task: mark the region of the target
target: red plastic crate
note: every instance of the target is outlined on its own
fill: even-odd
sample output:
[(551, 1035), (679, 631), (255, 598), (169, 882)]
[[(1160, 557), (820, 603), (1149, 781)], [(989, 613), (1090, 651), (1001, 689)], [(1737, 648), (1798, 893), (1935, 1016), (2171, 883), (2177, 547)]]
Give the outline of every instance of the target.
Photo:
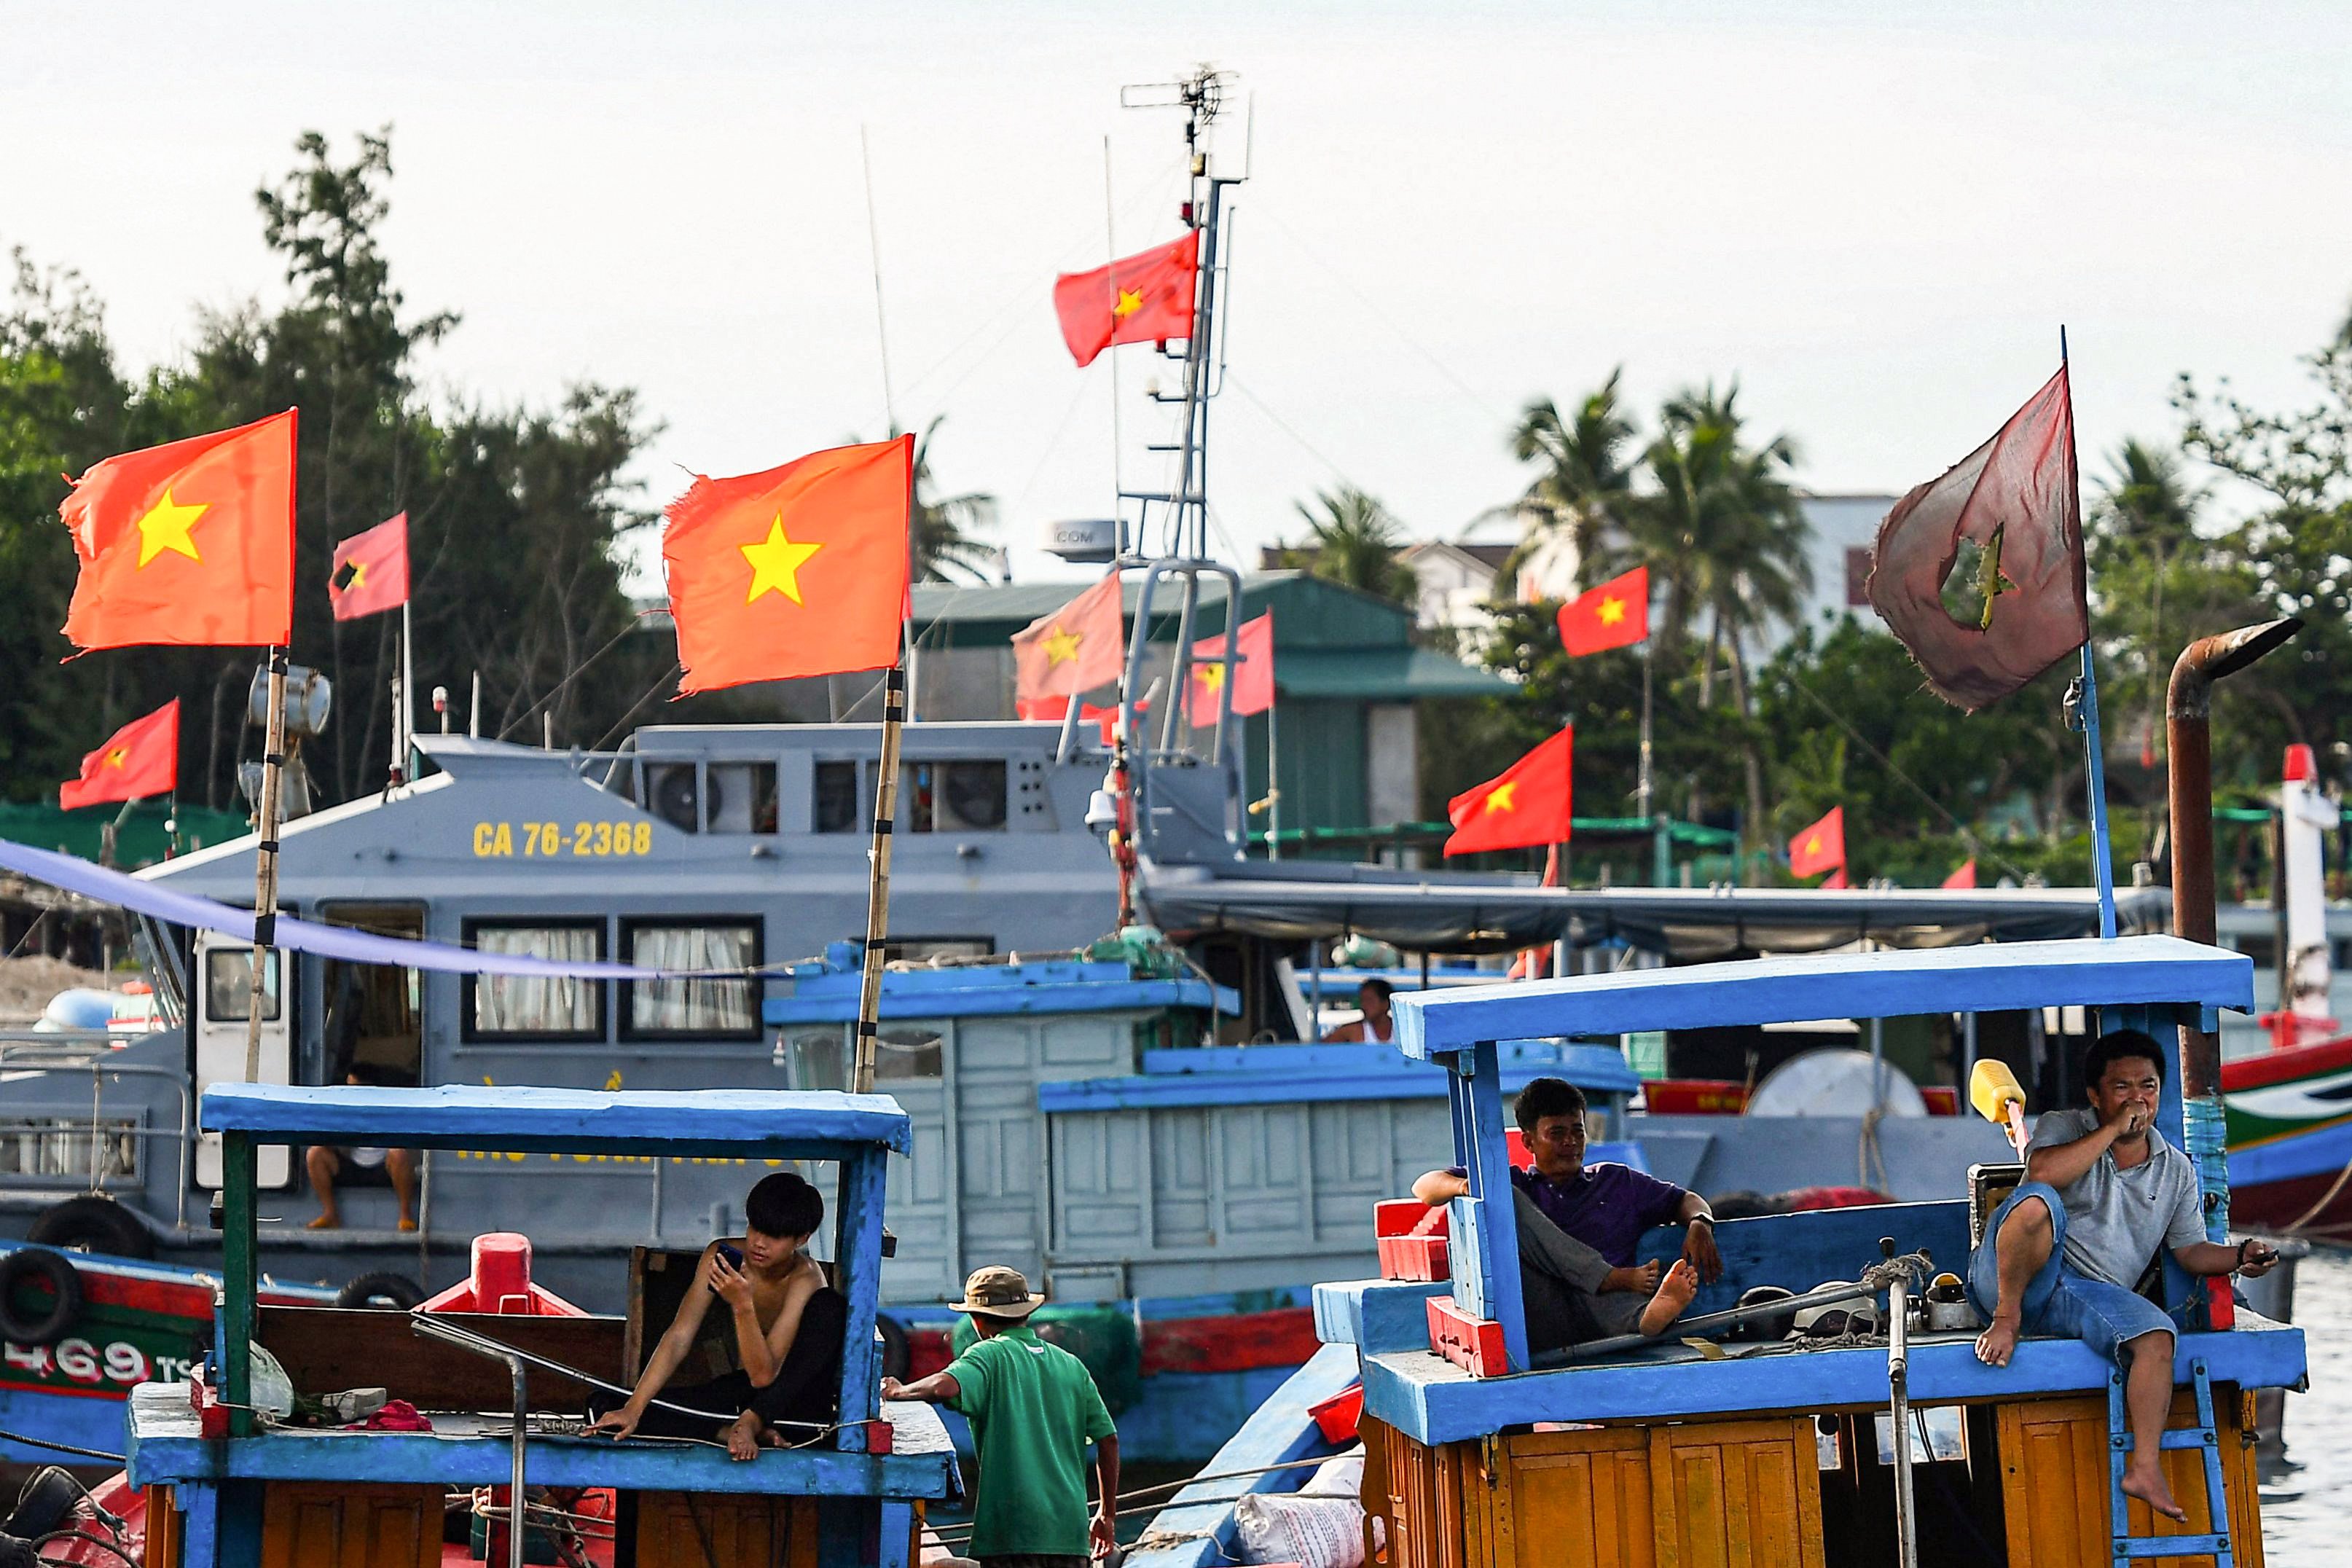
[(1431, 1296), (1426, 1304), (1432, 1350), (1476, 1376), (1501, 1375), (1509, 1370), (1499, 1321), (1473, 1318), (1446, 1296)]
[(1446, 1236), (1381, 1236), (1377, 1242), (1381, 1279), (1403, 1281), (1433, 1281), (1450, 1279), (1450, 1244)]
[(1446, 1211), (1443, 1206), (1433, 1209), (1414, 1198), (1379, 1201), (1375, 1205), (1375, 1237), (1401, 1236), (1412, 1234), (1423, 1226), (1429, 1215), (1433, 1213), (1443, 1216)]

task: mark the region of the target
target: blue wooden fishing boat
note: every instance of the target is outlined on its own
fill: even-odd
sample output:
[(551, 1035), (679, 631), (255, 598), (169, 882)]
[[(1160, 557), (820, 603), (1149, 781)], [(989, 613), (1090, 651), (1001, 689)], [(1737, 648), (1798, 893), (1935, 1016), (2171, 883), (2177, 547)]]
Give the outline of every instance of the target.
[[(425, 1089), (219, 1084), (206, 1090), (200, 1111), (205, 1130), (221, 1135), (226, 1262), (219, 1338), (205, 1385), (151, 1383), (134, 1390), (127, 1426), (130, 1480), (168, 1493), (168, 1509), (149, 1511), (148, 1563), (327, 1568), (439, 1560), (446, 1497), (455, 1489), (505, 1485), (512, 1509), (536, 1507), (531, 1489), (613, 1489), (620, 1501), (613, 1531), (640, 1568), (694, 1563), (897, 1564), (909, 1562), (923, 1505), (957, 1496), (961, 1479), (947, 1433), (929, 1405), (880, 1403), (876, 1315), (884, 1252), (886, 1160), (909, 1148), (909, 1118), (887, 1097), (797, 1091), (617, 1092), (446, 1086)], [(315, 1141), (446, 1149), (489, 1145), (535, 1155), (664, 1155), (731, 1161), (814, 1161), (830, 1169), (831, 1270), (847, 1306), (836, 1424), (739, 1463), (715, 1446), (579, 1436), (579, 1391), (587, 1377), (620, 1384), (634, 1371), (583, 1353), (622, 1342), (613, 1320), (257, 1307), (257, 1152), (273, 1145)], [(253, 1347), (270, 1349), (297, 1394), (331, 1394), (353, 1369), (426, 1413), (430, 1432), (294, 1427), (259, 1419)], [(520, 1564), (530, 1531), (503, 1531), (497, 1559)]]
[[(2187, 1522), (2157, 1521), (2119, 1490), (2126, 1444), (2116, 1368), (2077, 1341), (2027, 1338), (2004, 1369), (1977, 1360), (1973, 1328), (1806, 1346), (1801, 1339), (1701, 1340), (1702, 1320), (1760, 1284), (1807, 1293), (1822, 1280), (1867, 1281), (1885, 1248), (1963, 1270), (1989, 1184), (1936, 1201), (1726, 1221), (1717, 1232), (1725, 1268), (1678, 1326), (1649, 1342), (1531, 1358), (1519, 1294), (1516, 1227), (1506, 1179), (1506, 1104), (1494, 1043), (1528, 1033), (1612, 1033), (1845, 1015), (1870, 1018), (2032, 1005), (2095, 1008), (2099, 1026), (2210, 1041), (2220, 1009), (2252, 1006), (2248, 959), (2168, 936), (1718, 963), (1397, 998), (1401, 1052), (1447, 1070), (1455, 1142), (1471, 1190), (1451, 1205), (1451, 1279), (1331, 1281), (1315, 1289), (1320, 1352), (1154, 1521), (1135, 1564), (1173, 1568), (1240, 1559), (1235, 1496), (1287, 1491), (1339, 1444), (1317, 1427), (1309, 1408), (1360, 1378), (1364, 1529), (1396, 1568), (1467, 1568), (1474, 1564), (1817, 1564), (1894, 1561), (2074, 1568), (2153, 1557), (2227, 1565), (2263, 1561), (2252, 1460), (2254, 1392), (2301, 1385), (2307, 1369), (2302, 1332), (2222, 1305), (2166, 1260), (2161, 1298), (2176, 1321), (2176, 1400), (2164, 1460)], [(2158, 1128), (2199, 1157), (2214, 1238), (2229, 1225), (2218, 1139), (2187, 1139), (2179, 1072), (2168, 1074)], [(1492, 1343), (1476, 1371), (1433, 1349), (1445, 1320)], [(1640, 1256), (1672, 1260), (1680, 1231), (1652, 1231)]]

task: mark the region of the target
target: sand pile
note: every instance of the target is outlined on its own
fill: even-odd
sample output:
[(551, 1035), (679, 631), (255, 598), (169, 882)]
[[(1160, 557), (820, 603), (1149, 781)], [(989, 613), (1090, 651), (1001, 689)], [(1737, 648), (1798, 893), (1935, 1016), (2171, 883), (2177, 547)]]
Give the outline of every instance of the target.
[(43, 954), (14, 958), (0, 958), (0, 1026), (26, 1027), (37, 1019), (51, 998), (60, 991), (79, 987), (110, 989), (110, 977)]

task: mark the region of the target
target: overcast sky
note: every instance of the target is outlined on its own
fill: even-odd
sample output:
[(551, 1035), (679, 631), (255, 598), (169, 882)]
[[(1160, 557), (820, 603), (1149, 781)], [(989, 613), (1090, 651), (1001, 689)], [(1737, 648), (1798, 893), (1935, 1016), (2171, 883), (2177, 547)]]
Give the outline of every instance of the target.
[[(1509, 417), (1531, 395), (1578, 396), (1619, 363), (1642, 410), (1685, 383), (1736, 377), (1757, 425), (1796, 437), (1813, 489), (1902, 490), (1963, 456), (2048, 375), (2069, 324), (2086, 473), (2126, 434), (2166, 436), (2175, 373), (2222, 374), (2271, 403), (2303, 396), (2297, 360), (2345, 320), (2352, 275), (2352, 7), (2309, 5), (275, 5), (221, 0), (202, 8), (0, 2), (11, 62), (0, 105), (0, 241), (87, 275), (134, 366), (183, 353), (198, 307), (279, 291), (250, 194), (288, 166), (298, 132), (395, 126), (389, 252), (414, 310), (457, 308), (465, 321), (428, 365), (436, 390), (545, 405), (578, 378), (634, 386), (666, 426), (640, 475), (656, 502), (683, 487), (678, 467), (726, 475), (882, 430), (885, 417), (859, 136), (869, 138), (891, 374), (902, 424), (945, 416), (934, 457), (943, 484), (994, 493), (1021, 576), (1073, 574), (1028, 547), (1049, 520), (1105, 514), (1111, 489), (1110, 358), (1074, 370), (1050, 312), (1052, 276), (1105, 257), (1104, 136), (1123, 252), (1177, 234), (1179, 121), (1171, 112), (1120, 110), (1118, 90), (1213, 60), (1238, 73), (1254, 174), (1235, 196), (1230, 391), (1214, 411), (1213, 508), (1234, 551), (1297, 532), (1294, 501), (1344, 479), (1382, 497), (1417, 535), (1449, 536), (1525, 483), (1503, 447)], [(1120, 350), (1130, 483), (1146, 477), (1148, 348)]]

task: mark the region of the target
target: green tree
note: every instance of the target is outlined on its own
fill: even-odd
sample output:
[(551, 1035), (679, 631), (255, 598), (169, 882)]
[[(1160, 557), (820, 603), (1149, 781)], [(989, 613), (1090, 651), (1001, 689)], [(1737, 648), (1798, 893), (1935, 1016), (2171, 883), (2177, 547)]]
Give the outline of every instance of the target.
[(1410, 605), (1415, 597), (1418, 584), (1412, 569), (1397, 558), (1405, 542), (1401, 524), (1379, 500), (1354, 487), (1343, 485), (1335, 490), (1318, 492), (1312, 506), (1300, 502), (1296, 509), (1309, 529), (1307, 541), (1286, 558), (1302, 561), (1313, 575), (1394, 602)]
[(1596, 559), (1611, 549), (1623, 529), (1634, 474), (1624, 456), (1638, 432), (1619, 406), (1620, 367), (1576, 405), (1574, 418), (1564, 420), (1552, 399), (1531, 400), (1511, 434), (1510, 447), (1515, 459), (1541, 465), (1516, 507), (1524, 525), (1522, 544), (1512, 559), (1512, 565), (1542, 541), (1558, 538), (1569, 542), (1580, 562)]
[(392, 172), (389, 132), (377, 132), (340, 162), (321, 135), (302, 136), (289, 174), (256, 194), (266, 239), (282, 261), (289, 294), (275, 310), (256, 301), (201, 315), (192, 354), (131, 383), (116, 372), (96, 305), (68, 280), (20, 271), (16, 305), (0, 338), (0, 548), (12, 591), (0, 616), (0, 751), (11, 794), (39, 795), (111, 725), (176, 695), (184, 700), (183, 797), (230, 805), (238, 752), (259, 748), (242, 721), (254, 650), (193, 648), (95, 655), (58, 668), (73, 552), (54, 511), (69, 473), (105, 455), (297, 408), (299, 421), (294, 659), (324, 669), (336, 687), (335, 715), (304, 759), (329, 803), (381, 786), (389, 759), (389, 679), (396, 660), (396, 616), (335, 623), (324, 591), (334, 542), (401, 510), (409, 514), (417, 684), (463, 692), (480, 675), (485, 735), (520, 724), (542, 706), (559, 740), (593, 743), (671, 659), (667, 645), (622, 636), (635, 621), (620, 587), (615, 542), (650, 520), (622, 477), (652, 430), (628, 391), (574, 387), (552, 411), (430, 406), (417, 388), (417, 356), (455, 327), (455, 314), (408, 315), (379, 240)]
[(992, 529), (996, 521), (996, 497), (981, 491), (948, 496), (940, 495), (929, 460), (930, 443), (943, 419), (943, 416), (932, 419), (917, 443), (914, 458), (914, 492), (912, 507), (913, 569), (918, 581), (951, 582), (960, 576), (973, 582), (985, 582), (998, 557), (997, 548), (976, 536), (982, 531)]

